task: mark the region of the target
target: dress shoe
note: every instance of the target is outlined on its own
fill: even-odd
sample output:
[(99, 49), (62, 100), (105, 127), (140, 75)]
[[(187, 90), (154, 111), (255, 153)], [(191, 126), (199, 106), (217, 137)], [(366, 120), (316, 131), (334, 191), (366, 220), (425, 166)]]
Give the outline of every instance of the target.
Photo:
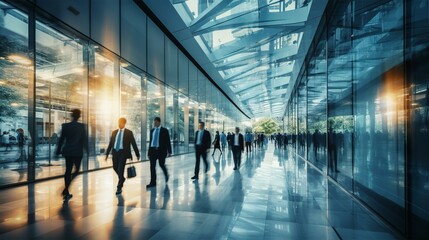
[(198, 178), (198, 176), (194, 176), (190, 178), (193, 179), (197, 180)]
[(154, 187), (157, 185), (155, 184), (149, 184), (145, 186), (147, 187), (145, 188), (149, 188)]
[(237, 167), (234, 167), (233, 170), (237, 170)]
[(123, 193), (122, 192), (122, 188), (119, 188), (118, 186), (116, 193), (116, 195)]

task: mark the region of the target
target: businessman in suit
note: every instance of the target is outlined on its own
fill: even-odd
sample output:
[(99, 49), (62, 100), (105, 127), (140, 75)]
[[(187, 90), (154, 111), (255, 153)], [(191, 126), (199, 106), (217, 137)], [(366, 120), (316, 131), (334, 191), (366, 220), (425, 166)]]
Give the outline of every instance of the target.
[(205, 172), (209, 171), (208, 170), (207, 154), (210, 150), (211, 142), (211, 137), (209, 131), (208, 131), (204, 129), (205, 123), (203, 122), (199, 122), (199, 129), (200, 130), (196, 131), (195, 138), (195, 145), (196, 161), (194, 173), (195, 174), (191, 179), (197, 180), (199, 176), (200, 163), (200, 159), (202, 156), (205, 166)]
[(106, 153), (106, 162), (111, 150), (112, 152), (113, 168), (118, 176), (118, 181), (116, 194), (121, 194), (122, 192), (123, 183), (125, 182), (124, 171), (127, 159), (132, 158), (131, 149), (131, 145), (132, 145), (138, 161), (140, 158), (140, 154), (132, 131), (125, 128), (127, 120), (124, 118), (119, 118), (118, 123), (119, 128), (113, 131), (110, 139), (108, 147)]
[[(66, 169), (64, 177), (65, 183), (65, 187), (62, 193), (63, 198), (66, 203), (73, 195), (69, 193), (68, 189), (70, 185), (72, 180), (76, 177), (79, 172), (80, 167), (83, 155), (83, 150), (88, 151), (88, 148), (86, 130), (84, 124), (77, 122), (81, 115), (81, 111), (78, 109), (74, 109), (71, 111), (72, 121), (62, 125), (61, 135), (58, 141), (56, 152), (57, 155), (62, 154), (66, 161)], [(75, 171), (72, 175), (73, 164), (75, 167)]]
[(165, 181), (168, 182), (169, 178), (168, 172), (165, 163), (165, 159), (171, 156), (172, 152), (170, 137), (168, 129), (161, 126), (161, 119), (158, 117), (154, 117), (154, 127), (150, 133), (150, 145), (148, 155), (150, 162), (150, 166), (151, 178), (150, 182), (146, 187), (148, 188), (156, 186), (156, 178), (157, 180), (156, 171), (156, 160), (159, 159), (159, 164), (163, 172), (165, 177)]
[(234, 170), (236, 170), (240, 168), (241, 162), (241, 153), (244, 152), (244, 138), (240, 131), (239, 127), (236, 127), (235, 129), (235, 133), (232, 138), (232, 148), (234, 164)]

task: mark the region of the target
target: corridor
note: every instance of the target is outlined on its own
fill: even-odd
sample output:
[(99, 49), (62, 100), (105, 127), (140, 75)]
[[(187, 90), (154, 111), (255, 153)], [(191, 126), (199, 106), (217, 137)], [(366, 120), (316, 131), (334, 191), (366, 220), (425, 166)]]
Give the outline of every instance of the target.
[(200, 172), (200, 180), (194, 182), (190, 180), (195, 162), (193, 154), (178, 155), (167, 159), (167, 166), (170, 172), (170, 181), (166, 185), (160, 168), (157, 187), (146, 191), (145, 186), (149, 180), (149, 162), (142, 162), (135, 164), (138, 172), (138, 177), (126, 180), (122, 195), (114, 195), (117, 178), (111, 169), (85, 173), (77, 177), (71, 188), (71, 192), (74, 196), (67, 205), (63, 205), (60, 194), (63, 186), (63, 179), (51, 180), (25, 186), (3, 190), (0, 199), (1, 222), (0, 227), (0, 239), (397, 239), (398, 237), (386, 226), (313, 168), (287, 151), (275, 149), (272, 144), (264, 149), (256, 149), (251, 153), (243, 155), (243, 164), (238, 172), (233, 170), (231, 153), (217, 154), (210, 158), (210, 171), (204, 175)]

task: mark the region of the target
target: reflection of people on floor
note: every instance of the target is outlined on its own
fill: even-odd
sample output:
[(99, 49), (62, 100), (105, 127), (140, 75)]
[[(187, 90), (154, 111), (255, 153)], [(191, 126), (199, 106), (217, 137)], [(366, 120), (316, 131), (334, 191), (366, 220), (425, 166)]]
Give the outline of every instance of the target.
[(221, 176), (220, 169), (220, 164), (222, 156), (219, 156), (218, 160), (216, 162), (216, 160), (213, 156), (213, 165), (215, 168), (215, 173), (213, 175), (214, 180), (215, 178), (216, 185), (218, 185), (220, 180), (220, 174)]
[(164, 191), (164, 195), (163, 204), (161, 208), (162, 209), (166, 209), (167, 207), (168, 202), (170, 199), (170, 190), (168, 186), (169, 185), (165, 185)]

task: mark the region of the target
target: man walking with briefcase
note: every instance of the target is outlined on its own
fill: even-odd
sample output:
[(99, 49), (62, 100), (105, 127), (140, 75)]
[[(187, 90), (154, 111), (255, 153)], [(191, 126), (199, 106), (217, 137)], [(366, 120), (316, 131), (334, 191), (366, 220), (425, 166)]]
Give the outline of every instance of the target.
[(124, 171), (127, 159), (132, 158), (131, 149), (131, 145), (132, 145), (138, 161), (140, 158), (140, 154), (133, 134), (131, 130), (124, 128), (127, 120), (124, 118), (119, 118), (118, 123), (119, 129), (113, 131), (110, 139), (108, 147), (106, 153), (106, 161), (112, 149), (113, 163), (113, 168), (117, 175), (119, 179), (118, 181), (116, 194), (121, 194), (122, 192), (123, 183), (125, 182)]

